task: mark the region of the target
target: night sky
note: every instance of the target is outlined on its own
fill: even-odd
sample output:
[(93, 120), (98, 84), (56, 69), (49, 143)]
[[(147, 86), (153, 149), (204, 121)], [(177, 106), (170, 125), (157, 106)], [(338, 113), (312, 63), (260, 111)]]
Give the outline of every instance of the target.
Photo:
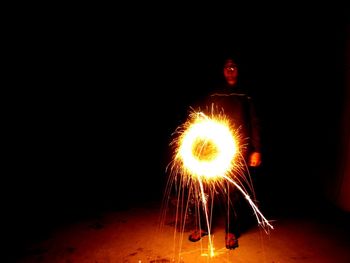
[(8, 109), (11, 120), (11, 149), (8, 155), (11, 168), (2, 176), (9, 194), (4, 209), (9, 224), (19, 226), (18, 232), (31, 226), (30, 232), (101, 211), (117, 209), (161, 198), (166, 177), (165, 168), (171, 157), (169, 145), (172, 133), (183, 121), (192, 102), (211, 88), (221, 76), (221, 63), (227, 55), (239, 56), (241, 75), (250, 92), (255, 98), (262, 122), (264, 150), (262, 173), (269, 184), (268, 193), (287, 196), (298, 190), (297, 202), (310, 192), (321, 195), (324, 182), (330, 180), (328, 176), (335, 174), (340, 144), (345, 85), (345, 45), (346, 29), (345, 14), (340, 8), (298, 11), (292, 14), (276, 13), (267, 8), (261, 13), (257, 11), (237, 17), (226, 13), (217, 19), (209, 13), (178, 15), (165, 13), (137, 13), (122, 19), (115, 15), (72, 14), (72, 19), (45, 25), (44, 21), (37, 21), (28, 35), (24, 54), (26, 71), (15, 81), (21, 84), (14, 93), (14, 104)]

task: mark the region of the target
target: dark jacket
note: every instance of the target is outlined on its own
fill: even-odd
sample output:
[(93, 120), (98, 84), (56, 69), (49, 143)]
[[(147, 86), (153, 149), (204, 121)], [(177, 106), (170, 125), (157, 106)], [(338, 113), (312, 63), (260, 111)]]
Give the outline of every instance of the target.
[(254, 151), (261, 152), (260, 124), (252, 98), (244, 92), (244, 90), (238, 87), (230, 88), (224, 85), (223, 87), (218, 89), (202, 100), (200, 108), (210, 115), (214, 109), (216, 114), (221, 111), (230, 121), (232, 126), (238, 133), (242, 145), (244, 149), (242, 152), (245, 156)]

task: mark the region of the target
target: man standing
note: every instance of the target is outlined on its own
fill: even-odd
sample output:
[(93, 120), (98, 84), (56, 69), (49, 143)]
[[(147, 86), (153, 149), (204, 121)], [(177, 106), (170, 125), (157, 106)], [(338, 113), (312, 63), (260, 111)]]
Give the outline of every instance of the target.
[[(243, 140), (240, 152), (244, 166), (255, 167), (260, 166), (261, 161), (260, 127), (259, 122), (252, 99), (239, 83), (238, 78), (239, 74), (238, 70), (238, 66), (234, 59), (228, 57), (224, 63), (223, 67), (224, 83), (216, 88), (205, 100), (205, 105), (209, 106), (213, 105), (220, 110), (222, 109), (226, 115), (234, 125), (235, 129), (239, 131), (240, 136)], [(246, 201), (235, 187), (230, 187), (228, 183), (226, 191), (228, 198), (227, 202), (225, 235), (226, 248), (231, 249), (238, 247), (238, 240), (245, 220), (243, 220), (244, 216), (242, 208), (246, 205)], [(202, 223), (199, 224), (200, 227), (191, 233), (189, 237), (190, 241), (195, 242), (199, 240), (204, 236), (208, 234), (208, 230), (204, 229), (206, 225), (204, 215), (200, 215), (200, 219)]]

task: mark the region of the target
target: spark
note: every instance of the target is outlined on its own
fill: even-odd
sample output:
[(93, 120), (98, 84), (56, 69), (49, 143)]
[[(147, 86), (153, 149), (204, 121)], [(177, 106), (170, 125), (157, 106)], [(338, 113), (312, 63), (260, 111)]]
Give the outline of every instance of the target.
[[(187, 201), (185, 204), (185, 211), (181, 211), (181, 215), (187, 215), (190, 199), (194, 199), (196, 204), (202, 203), (204, 211), (206, 224), (208, 231), (208, 251), (210, 256), (214, 256), (214, 249), (213, 240), (210, 233), (211, 221), (207, 204), (206, 189), (213, 194), (219, 192), (226, 195), (224, 184), (226, 183), (233, 184), (244, 196), (252, 208), (259, 224), (268, 234), (268, 228), (274, 229), (273, 227), (260, 211), (248, 192), (254, 193), (254, 189), (249, 178), (249, 173), (242, 154), (246, 146), (243, 141), (247, 138), (242, 138), (240, 132), (240, 127), (235, 127), (229, 118), (225, 115), (223, 110), (217, 110), (213, 104), (208, 114), (201, 110), (192, 110), (189, 115), (188, 120), (182, 125), (177, 128), (173, 134), (174, 138), (170, 144), (174, 149), (173, 159), (168, 165), (166, 170), (170, 169), (170, 174), (165, 194), (169, 196), (173, 185), (178, 195), (178, 200), (183, 200), (187, 194)], [(182, 227), (184, 229), (185, 220), (181, 219)], [(180, 219), (177, 211), (176, 218)]]
[(179, 148), (175, 158), (182, 163), (185, 173), (193, 176), (202, 177), (208, 179), (217, 177), (221, 177), (226, 173), (232, 169), (232, 161), (237, 152), (237, 147), (236, 142), (227, 124), (225, 119), (219, 120), (210, 118), (200, 111), (194, 116), (194, 120), (184, 132), (181, 137), (179, 143)]

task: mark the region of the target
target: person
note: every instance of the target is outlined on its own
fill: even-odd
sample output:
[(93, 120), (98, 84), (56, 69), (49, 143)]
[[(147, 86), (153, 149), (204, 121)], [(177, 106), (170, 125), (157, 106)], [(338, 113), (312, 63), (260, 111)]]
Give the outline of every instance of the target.
[[(248, 168), (246, 171), (260, 166), (262, 161), (261, 153), (260, 124), (256, 109), (251, 96), (249, 96), (239, 80), (239, 68), (235, 60), (231, 56), (224, 61), (222, 70), (224, 82), (217, 86), (217, 88), (207, 96), (205, 96), (204, 102), (205, 106), (215, 105), (222, 108), (225, 114), (235, 125), (235, 127), (239, 127), (240, 134), (246, 139), (244, 142), (245, 147), (242, 147), (242, 157)], [(234, 249), (238, 247), (238, 239), (244, 228), (244, 224), (249, 221), (246, 217), (248, 212), (249, 206), (247, 202), (241, 193), (231, 185), (227, 183), (225, 192), (229, 198), (225, 207), (225, 244), (227, 249)], [(208, 228), (206, 225), (203, 204), (199, 210), (202, 214), (199, 215), (199, 222), (189, 236), (189, 240), (193, 242), (199, 241), (203, 236), (208, 235)], [(206, 204), (212, 203), (207, 200)], [(203, 99), (199, 100), (203, 103)]]

